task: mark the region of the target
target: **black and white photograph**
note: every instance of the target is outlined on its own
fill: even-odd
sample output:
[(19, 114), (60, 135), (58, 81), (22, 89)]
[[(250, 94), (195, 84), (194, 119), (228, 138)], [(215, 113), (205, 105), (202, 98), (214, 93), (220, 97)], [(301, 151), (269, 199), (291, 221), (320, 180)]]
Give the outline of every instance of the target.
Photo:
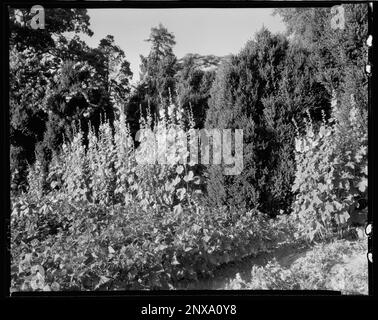
[(349, 296), (369, 294), (368, 241), (372, 228), (368, 218), (368, 129), (370, 74), (369, 54), (373, 40), (369, 30), (369, 3), (363, 2), (302, 6), (226, 6), (142, 6), (120, 6), (80, 5), (67, 1), (61, 6), (34, 4), (8, 6), (9, 30), (9, 106), (7, 115), (9, 126), (9, 219), (10, 295), (67, 292), (220, 291), (321, 291)]

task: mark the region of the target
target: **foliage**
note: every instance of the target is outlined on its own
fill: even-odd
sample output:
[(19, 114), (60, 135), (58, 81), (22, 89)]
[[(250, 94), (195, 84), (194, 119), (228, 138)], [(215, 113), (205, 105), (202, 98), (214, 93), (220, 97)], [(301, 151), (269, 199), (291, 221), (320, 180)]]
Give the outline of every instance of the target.
[[(292, 34), (291, 38), (262, 29), (237, 55), (224, 57), (188, 55), (178, 62), (173, 52), (176, 37), (161, 25), (150, 30), (151, 50), (147, 57), (142, 57), (141, 80), (132, 92), (130, 84), (131, 70), (125, 54), (110, 34), (101, 40), (97, 48), (90, 48), (75, 34), (70, 40), (62, 33), (82, 31), (91, 34), (88, 15), (81, 9), (58, 9), (50, 11), (49, 22), (55, 31), (55, 36), (44, 30), (39, 39), (33, 30), (21, 27), (15, 15), (28, 13), (11, 9), (10, 86), (11, 192), (11, 274), (13, 291), (28, 291), (150, 289), (173, 289), (179, 281), (194, 281), (211, 275), (220, 265), (263, 252), (281, 244), (317, 241), (345, 233), (349, 227), (365, 222), (367, 195), (367, 147), (366, 76), (361, 72), (366, 53), (362, 40), (366, 33), (366, 13), (363, 6), (346, 5), (347, 27), (344, 31), (327, 30), (320, 25), (330, 18), (329, 9), (296, 9), (279, 11)], [(254, 268), (252, 282), (248, 285), (237, 279), (235, 286), (251, 288), (333, 288), (326, 274), (330, 268), (330, 254), (350, 253), (342, 244), (329, 247), (315, 248), (312, 256), (297, 263), (289, 270), (284, 270), (274, 261), (264, 269)], [(204, 168), (189, 158), (188, 144), (202, 126), (206, 128), (243, 129), (244, 170), (239, 176), (223, 176), (223, 165)], [(347, 292), (362, 292), (354, 284), (343, 288)], [(63, 26), (56, 25), (59, 18), (67, 23)], [(331, 269), (335, 279), (339, 269)], [(203, 68), (202, 61), (212, 66)]]
[[(196, 128), (203, 128), (206, 117), (206, 113), (208, 108), (208, 100), (210, 97), (210, 91), (212, 83), (215, 77), (215, 72), (213, 67), (217, 66), (217, 60), (206, 64), (206, 58), (212, 58), (212, 56), (208, 57), (198, 57), (198, 55), (192, 55), (188, 54), (182, 59), (179, 70), (176, 74), (177, 84), (177, 92), (178, 98), (186, 113), (191, 112), (193, 113), (193, 118)], [(201, 60), (204, 59), (204, 64), (202, 67), (197, 60)]]
[[(194, 131), (193, 124), (186, 133), (183, 109), (172, 103), (166, 107), (162, 106), (159, 120), (153, 127), (151, 114), (141, 120), (141, 130), (138, 139), (139, 146), (134, 149), (134, 143), (127, 125), (124, 113), (119, 112), (120, 116), (114, 123), (113, 129), (108, 120), (101, 122), (97, 133), (90, 126), (87, 137), (88, 143), (84, 144), (84, 132), (79, 128), (74, 128), (73, 141), (63, 144), (61, 152), (54, 154), (49, 170), (48, 178), (49, 190), (58, 189), (70, 199), (76, 201), (81, 200), (110, 205), (117, 203), (126, 203), (131, 200), (140, 202), (144, 208), (163, 206), (170, 208), (181, 203), (188, 205), (191, 198), (196, 199), (201, 192), (201, 179), (194, 175), (195, 163), (187, 163), (188, 157), (187, 140)], [(34, 180), (38, 181), (38, 175), (33, 175), (34, 171), (29, 171)], [(157, 159), (163, 159), (166, 155), (165, 163), (156, 163)], [(153, 157), (154, 161), (145, 162)]]
[(234, 177), (221, 177), (220, 169), (215, 166), (210, 167), (208, 187), (209, 197), (216, 204), (225, 204), (238, 207), (255, 207), (272, 216), (283, 212), (289, 213), (292, 199), (291, 185), (294, 179), (293, 156), (295, 129), (291, 121), (293, 117), (299, 120), (303, 115), (306, 107), (319, 114), (319, 103), (327, 104), (324, 94), (324, 89), (311, 78), (312, 71), (308, 59), (308, 52), (289, 44), (288, 40), (281, 35), (272, 35), (267, 29), (263, 29), (256, 34), (255, 41), (250, 41), (238, 55), (229, 58), (219, 67), (211, 92), (206, 122), (206, 127), (227, 128), (242, 128), (244, 141), (244, 169), (241, 175)]
[(141, 214), (141, 208), (137, 205), (106, 207), (85, 202), (71, 202), (55, 193), (36, 203), (33, 198), (23, 197), (14, 202), (11, 218), (12, 236), (12, 290), (34, 291), (128, 289), (172, 289), (175, 283), (184, 279), (193, 281), (199, 277), (208, 276), (220, 264), (241, 259), (246, 256), (266, 250), (272, 236), (269, 232), (268, 223), (261, 214), (249, 212), (241, 213), (215, 212), (211, 210), (198, 212), (188, 209), (181, 211), (164, 211), (164, 215), (157, 215), (155, 210), (148, 210)]
[[(293, 190), (296, 196), (293, 206), (293, 217), (296, 221), (298, 236), (306, 238), (311, 241), (315, 239), (324, 238), (336, 231), (342, 230), (353, 220), (350, 216), (361, 210), (367, 210), (358, 206), (361, 199), (367, 199), (367, 133), (365, 125), (366, 121), (360, 113), (356, 106), (351, 106), (347, 129), (336, 120), (331, 124), (323, 123), (318, 131), (314, 129), (310, 119), (307, 124), (304, 136), (296, 138), (296, 172)], [(334, 105), (334, 113), (340, 108), (345, 107)], [(347, 130), (348, 134), (343, 134)]]
[(151, 28), (151, 32), (149, 37), (146, 41), (151, 43), (151, 49), (147, 57), (141, 56), (142, 63), (140, 67), (141, 71), (140, 80), (132, 94), (127, 104), (126, 111), (128, 123), (133, 137), (139, 129), (139, 119), (146, 116), (148, 109), (151, 113), (153, 121), (159, 114), (159, 106), (161, 102), (164, 105), (169, 102), (170, 96), (176, 95), (176, 82), (175, 77), (177, 64), (177, 60), (172, 49), (176, 42), (174, 34), (169, 32), (161, 23), (159, 26)]
[(94, 34), (90, 28), (89, 17), (87, 13), (87, 9), (79, 8), (45, 8), (45, 24), (49, 27), (47, 28), (33, 30), (28, 24), (34, 14), (30, 12), (30, 8), (18, 8), (18, 9), (10, 7), (9, 9), (10, 31), (10, 44), (11, 46), (15, 45), (19, 51), (29, 48), (39, 52), (47, 52), (55, 49), (54, 40), (54, 36), (60, 37), (64, 32), (72, 32), (77, 33), (81, 32), (90, 36)]
[[(288, 28), (288, 32), (293, 36), (293, 40), (309, 50), (311, 53), (311, 59), (315, 65), (316, 69), (315, 76), (327, 89), (329, 94), (334, 90), (345, 93), (348, 101), (350, 94), (354, 94), (358, 108), (362, 110), (367, 110), (367, 79), (364, 70), (367, 59), (367, 47), (366, 43), (368, 27), (368, 22), (367, 18), (368, 10), (366, 4), (352, 3), (354, 4), (343, 4), (345, 23), (344, 29), (335, 29), (331, 27), (331, 22), (333, 15), (330, 8), (288, 8), (276, 9), (276, 13), (280, 14)], [(350, 110), (345, 108), (344, 110), (346, 118)]]
[[(186, 163), (187, 151), (185, 142), (177, 133), (185, 128), (182, 109), (172, 103), (165, 108), (161, 107), (161, 114), (158, 122), (153, 127), (151, 116), (141, 119), (141, 127), (150, 130), (143, 131), (138, 140), (140, 145), (135, 149), (123, 114), (115, 121), (114, 134), (108, 121), (101, 122), (97, 136), (93, 130), (89, 131), (87, 147), (83, 142), (83, 132), (77, 128), (72, 141), (63, 143), (62, 152), (54, 155), (50, 164), (48, 180), (51, 191), (46, 194), (42, 192), (39, 161), (32, 166), (29, 173), (29, 191), (14, 199), (11, 219), (12, 235), (12, 277), (14, 290), (85, 290), (105, 288), (173, 288), (173, 284), (184, 279), (193, 281), (198, 277), (211, 275), (213, 270), (221, 264), (236, 260), (266, 250), (274, 236), (266, 219), (256, 211), (238, 211), (214, 210), (201, 205), (201, 179), (193, 174), (194, 163)], [(151, 133), (156, 135), (157, 142), (167, 138), (167, 164), (142, 162), (148, 157), (154, 156)], [(155, 152), (161, 159), (163, 149), (159, 147)], [(192, 125), (188, 131), (194, 130)]]
[(251, 281), (245, 281), (238, 275), (227, 285), (226, 289), (231, 290), (239, 289), (256, 290), (333, 290), (340, 291), (344, 294), (368, 294), (368, 279), (366, 254), (367, 246), (367, 242), (365, 238), (356, 242), (352, 242), (343, 240), (317, 245), (312, 248), (302, 257), (298, 257), (291, 266), (283, 267), (276, 259), (269, 261), (264, 267), (253, 266), (251, 273)]
[(86, 137), (89, 120), (97, 130), (102, 116), (106, 113), (109, 120), (113, 121), (113, 105), (124, 102), (130, 89), (129, 83), (131, 72), (123, 51), (115, 44), (112, 35), (100, 41), (98, 48), (89, 48), (76, 34), (82, 32), (92, 35), (89, 26), (89, 17), (84, 9), (46, 9), (46, 22), (50, 28), (34, 30), (24, 25), (30, 12), (25, 9), (10, 9), (11, 28), (10, 59), (10, 140), (12, 146), (11, 164), (18, 172), (16, 179), (18, 184), (25, 184), (27, 166), (34, 163), (36, 154), (40, 159), (45, 175), (53, 153), (60, 151), (64, 138), (72, 139), (71, 123), (80, 121)]
[(35, 148), (38, 142), (42, 141), (48, 119), (48, 115), (44, 107), (47, 89), (52, 83), (54, 74), (62, 59), (59, 43), (64, 42), (65, 38), (63, 34), (69, 32), (83, 32), (91, 36), (92, 32), (89, 28), (89, 18), (86, 9), (69, 9), (65, 8), (45, 10), (46, 23), (49, 28), (35, 30), (26, 24), (31, 18), (30, 8), (17, 9), (9, 7), (10, 33), (10, 141), (13, 152), (10, 159), (11, 165), (17, 172), (17, 184), (21, 185), (25, 184), (28, 163), (32, 164), (35, 160)]

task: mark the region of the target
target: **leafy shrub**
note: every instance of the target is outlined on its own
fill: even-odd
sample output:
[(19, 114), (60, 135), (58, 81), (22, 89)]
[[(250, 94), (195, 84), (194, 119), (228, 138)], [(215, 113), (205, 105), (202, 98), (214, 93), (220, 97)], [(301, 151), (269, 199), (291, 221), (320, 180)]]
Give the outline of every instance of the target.
[(211, 275), (213, 270), (220, 264), (241, 259), (245, 256), (256, 254), (267, 249), (273, 235), (269, 233), (269, 223), (261, 214), (249, 212), (242, 213), (214, 212), (210, 210), (198, 212), (189, 210), (165, 212), (158, 216), (153, 209), (141, 214), (141, 208), (137, 205), (107, 207), (86, 202), (74, 202), (51, 194), (40, 203), (32, 204), (27, 196), (14, 201), (11, 219), (12, 235), (12, 290), (42, 290), (46, 291), (65, 290), (128, 289), (165, 289), (174, 288), (174, 284), (182, 280), (194, 280), (199, 277)]
[[(187, 145), (184, 140), (189, 138), (194, 132), (193, 121), (189, 119), (190, 128), (187, 128), (183, 118), (184, 114), (182, 108), (177, 106), (171, 101), (169, 106), (162, 105), (158, 121), (153, 126), (151, 114), (140, 120), (141, 134), (138, 138), (139, 146), (135, 148), (124, 114), (120, 111), (120, 118), (114, 121), (114, 129), (106, 119), (100, 125), (97, 133), (90, 127), (85, 141), (84, 133), (79, 127), (74, 130), (73, 140), (63, 144), (61, 152), (53, 155), (49, 167), (47, 181), (50, 191), (57, 190), (72, 201), (86, 201), (105, 205), (124, 204), (131, 201), (137, 201), (141, 203), (143, 208), (151, 207), (157, 210), (159, 206), (170, 209), (174, 206), (192, 205), (200, 197), (202, 180), (195, 174), (197, 165), (193, 162), (187, 163), (188, 152)], [(39, 193), (40, 198), (44, 192), (43, 187), (35, 184), (41, 184), (41, 163), (37, 161), (29, 170), (29, 193)], [(144, 160), (154, 157), (161, 159), (165, 156), (164, 151), (167, 155), (166, 164), (158, 163), (148, 163)], [(160, 144), (163, 140), (167, 148), (162, 148)]]
[[(155, 209), (159, 206), (168, 209), (175, 207), (180, 211), (184, 205), (193, 205), (193, 201), (201, 191), (199, 187), (201, 181), (200, 177), (194, 174), (195, 170), (196, 164), (192, 162), (187, 162), (189, 153), (187, 147), (188, 139), (194, 131), (192, 119), (189, 122), (191, 127), (186, 127), (184, 120), (184, 111), (181, 106), (173, 104), (171, 99), (169, 106), (160, 106), (159, 121), (152, 127), (152, 120), (149, 114), (146, 119), (141, 121), (140, 127), (142, 131), (138, 140), (140, 144), (136, 150), (135, 155), (139, 160), (135, 168), (135, 177), (132, 187), (135, 192), (136, 198), (142, 203), (144, 208), (151, 207)], [(153, 159), (153, 163), (144, 160)], [(190, 129), (186, 132), (185, 133), (185, 129)]]
[[(47, 180), (50, 186), (48, 194), (41, 188), (38, 162), (29, 170), (29, 191), (12, 199), (13, 209), (11, 218), (12, 236), (12, 290), (72, 290), (173, 288), (175, 283), (182, 280), (195, 280), (199, 277), (211, 275), (213, 270), (221, 264), (241, 259), (267, 249), (274, 237), (270, 222), (256, 211), (243, 211), (213, 210), (201, 205), (201, 178), (194, 175), (195, 163), (183, 161), (188, 154), (185, 143), (177, 133), (185, 128), (182, 109), (171, 102), (168, 107), (162, 106), (158, 120), (153, 126), (151, 116), (141, 119), (141, 129), (147, 129), (140, 134), (138, 147), (134, 148), (123, 114), (114, 123), (114, 132), (107, 121), (101, 122), (97, 134), (90, 128), (85, 146), (82, 131), (77, 128), (72, 141), (64, 144), (61, 152), (53, 155)], [(162, 156), (163, 149), (156, 148), (151, 139), (151, 133), (158, 139), (164, 139), (167, 132), (167, 164), (147, 163), (136, 161), (153, 155)], [(188, 134), (194, 133), (191, 119)]]
[[(298, 227), (298, 236), (306, 238), (311, 241), (329, 236), (335, 231), (339, 231), (346, 228), (350, 221), (350, 215), (355, 213), (358, 208), (358, 199), (367, 199), (367, 140), (366, 121), (355, 106), (351, 106), (348, 120), (342, 123), (334, 119), (333, 123), (323, 123), (317, 132), (309, 119), (307, 123), (304, 136), (296, 138), (296, 173), (293, 190), (297, 195), (293, 207), (293, 216)], [(335, 103), (334, 108), (334, 114), (339, 107)]]

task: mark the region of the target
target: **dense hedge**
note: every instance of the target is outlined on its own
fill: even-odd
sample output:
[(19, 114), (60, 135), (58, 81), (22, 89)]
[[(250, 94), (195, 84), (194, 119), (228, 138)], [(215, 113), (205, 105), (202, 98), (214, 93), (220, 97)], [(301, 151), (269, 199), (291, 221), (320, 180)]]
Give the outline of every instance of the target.
[(273, 235), (265, 218), (256, 212), (247, 212), (233, 213), (208, 210), (195, 211), (187, 209), (182, 211), (158, 212), (151, 210), (146, 212), (138, 205), (106, 207), (84, 202), (73, 202), (63, 198), (54, 193), (38, 202), (28, 196), (14, 200), (11, 218), (12, 238), (11, 250), (12, 254), (11, 268), (12, 290), (41, 290), (46, 291), (57, 290), (136, 289), (172, 289), (178, 281), (194, 281), (199, 278), (211, 275), (215, 268), (223, 263), (239, 260), (246, 256), (253, 255), (266, 250), (272, 242)]
[(301, 123), (306, 110), (310, 110), (313, 117), (317, 120), (321, 120), (321, 108), (329, 115), (329, 105), (328, 96), (323, 86), (316, 82), (313, 75), (314, 71), (309, 60), (309, 51), (292, 44), (282, 35), (272, 35), (267, 29), (263, 29), (255, 35), (254, 41), (249, 41), (240, 53), (226, 61), (219, 68), (212, 88), (206, 123), (207, 128), (234, 128), (243, 129), (244, 139), (244, 169), (241, 175), (230, 177), (223, 177), (219, 166), (211, 166), (208, 187), (209, 196), (213, 203), (238, 207), (256, 208), (272, 216), (285, 212), (289, 214), (293, 195), (291, 188), (294, 178), (294, 146), (295, 128), (291, 120), (295, 119)]

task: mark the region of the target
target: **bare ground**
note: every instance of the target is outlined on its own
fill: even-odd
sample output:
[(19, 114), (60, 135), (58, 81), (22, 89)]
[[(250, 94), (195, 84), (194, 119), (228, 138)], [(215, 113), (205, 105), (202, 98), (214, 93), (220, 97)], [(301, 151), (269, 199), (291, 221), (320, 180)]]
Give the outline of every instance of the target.
[[(328, 256), (325, 261), (323, 257), (318, 260), (313, 267), (323, 270), (326, 284), (324, 289), (341, 291), (344, 294), (368, 294), (367, 261), (366, 255), (367, 249), (367, 239), (361, 239), (357, 241), (340, 240), (335, 242), (319, 244), (314, 246), (310, 246), (294, 244), (284, 244), (277, 248), (269, 252), (265, 252), (253, 257), (246, 258), (241, 261), (224, 265), (215, 271), (214, 277), (207, 279), (201, 279), (195, 283), (186, 283), (181, 285), (175, 289), (204, 290), (219, 290), (230, 289), (229, 284), (236, 278), (240, 279), (245, 283), (251, 282), (251, 270), (253, 266), (257, 266), (264, 267), (269, 261), (276, 260), (283, 269), (301, 269), (301, 264), (305, 268), (314, 263), (323, 252), (327, 252)], [(316, 266), (316, 263), (323, 263), (325, 264)]]

